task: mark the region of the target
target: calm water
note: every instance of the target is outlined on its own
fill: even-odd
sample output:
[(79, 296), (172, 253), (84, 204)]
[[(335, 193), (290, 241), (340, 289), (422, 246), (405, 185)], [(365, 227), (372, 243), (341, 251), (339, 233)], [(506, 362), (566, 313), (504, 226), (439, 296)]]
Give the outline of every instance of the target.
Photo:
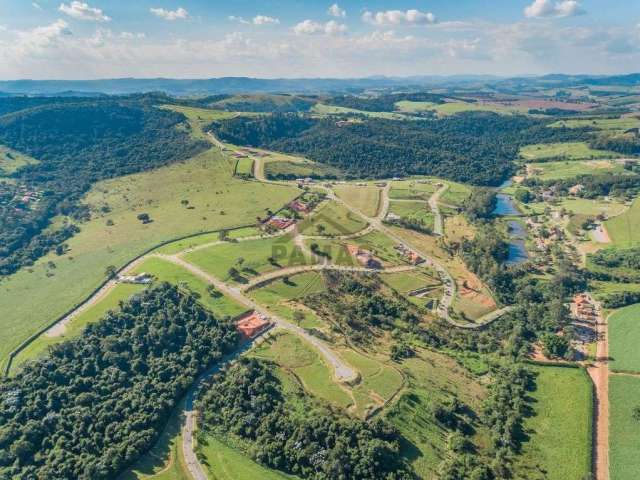
[[(510, 239), (509, 246), (508, 258), (506, 262), (507, 265), (516, 265), (527, 261), (529, 257), (525, 247), (525, 241), (527, 234), (525, 227), (519, 221), (511, 220), (508, 224), (509, 235)], [(497, 194), (496, 205), (493, 214), (497, 216), (516, 216), (522, 214), (517, 208), (511, 196), (504, 194)], [(502, 184), (499, 188), (505, 188), (512, 184), (511, 178)]]

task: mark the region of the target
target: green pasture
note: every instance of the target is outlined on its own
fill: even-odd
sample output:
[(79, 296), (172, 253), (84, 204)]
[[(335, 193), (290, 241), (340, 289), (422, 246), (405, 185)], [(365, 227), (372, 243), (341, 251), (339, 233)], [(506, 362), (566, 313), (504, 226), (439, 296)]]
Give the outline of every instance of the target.
[(305, 388), (310, 394), (342, 408), (348, 408), (353, 402), (351, 398), (335, 381), (333, 377), (333, 372), (316, 351), (297, 336), (284, 332), (278, 332), (267, 337), (265, 341), (255, 348), (249, 355), (273, 361), (286, 370), (293, 372), (300, 380)]
[(396, 181), (392, 182), (392, 186), (389, 192), (389, 198), (392, 200), (398, 199), (417, 200), (423, 200), (427, 201), (439, 187), (435, 187), (435, 180), (428, 180), (427, 183), (421, 183), (411, 180), (407, 181)]
[(472, 188), (466, 185), (454, 182), (446, 182), (448, 185), (448, 187), (440, 197), (440, 203), (446, 205), (461, 206), (470, 196), (472, 192)]
[(364, 250), (367, 250), (380, 259), (385, 267), (401, 265), (408, 263), (404, 259), (394, 248), (396, 242), (379, 231), (374, 231), (362, 236), (345, 240), (319, 239), (307, 240), (305, 243), (309, 249), (312, 244), (317, 244), (319, 251), (329, 254), (331, 263), (338, 265), (349, 266), (358, 266), (357, 260), (348, 253), (347, 245), (354, 245)]
[(244, 177), (253, 177), (253, 171), (254, 161), (249, 158), (239, 158), (237, 162), (235, 171), (236, 175)]
[(403, 218), (412, 219), (424, 222), (424, 225), (429, 228), (433, 228), (434, 224), (434, 216), (427, 202), (423, 201), (390, 201), (389, 206), (389, 213), (397, 215)]
[(520, 156), (524, 159), (530, 161), (542, 160), (554, 158), (563, 158), (569, 160), (591, 159), (604, 158), (617, 158), (621, 156), (618, 153), (609, 151), (591, 149), (586, 142), (565, 142), (563, 143), (533, 144), (521, 147), (520, 152)]
[(495, 104), (479, 103), (481, 102), (472, 103), (457, 101), (440, 104), (429, 102), (400, 101), (395, 104), (398, 111), (409, 113), (415, 113), (423, 111), (435, 111), (442, 116), (455, 114), (465, 112), (473, 112), (480, 111), (493, 112), (501, 114), (526, 113), (528, 108)]
[(175, 105), (164, 105), (159, 108), (163, 108), (181, 113), (187, 117), (191, 130), (192, 137), (203, 139), (207, 139), (208, 137), (205, 131), (210, 124), (217, 120), (223, 120), (236, 117), (236, 113), (210, 109)]
[(531, 367), (536, 375), (535, 390), (531, 392), (533, 414), (524, 420), (524, 433), (528, 438), (523, 445), (523, 456), (538, 475), (531, 475), (532, 478), (541, 478), (552, 480), (582, 479), (587, 478), (591, 470), (592, 415), (593, 409), (592, 384), (584, 368), (542, 367)]
[(309, 216), (299, 223), (299, 232), (306, 235), (313, 235), (336, 236), (352, 234), (362, 230), (368, 225), (361, 217), (350, 211), (344, 206), (336, 202), (331, 201)]
[(594, 175), (603, 174), (624, 174), (626, 171), (620, 163), (608, 160), (601, 160), (579, 161), (574, 160), (572, 161), (559, 161), (535, 163), (529, 164), (529, 169), (531, 176), (543, 181), (567, 179), (586, 174)]
[(268, 178), (277, 178), (281, 177), (292, 178), (305, 178), (309, 177), (314, 178), (321, 177), (338, 178), (342, 177), (342, 172), (337, 168), (319, 163), (309, 161), (301, 162), (275, 160), (266, 162), (264, 166), (265, 176)]
[(640, 478), (640, 457), (638, 453), (638, 446), (640, 442), (640, 423), (634, 416), (634, 410), (640, 406), (640, 377), (613, 374), (609, 378), (609, 420), (610, 424), (609, 431), (609, 480), (635, 480)]
[[(156, 252), (171, 255), (177, 254), (189, 249), (221, 241), (221, 232), (212, 232), (193, 236), (185, 239), (172, 242), (157, 249)], [(257, 227), (245, 227), (226, 231), (226, 239), (236, 239), (264, 235), (264, 232)]]
[(374, 217), (378, 212), (380, 201), (381, 192), (379, 188), (374, 186), (359, 186), (352, 184), (340, 184), (334, 186), (334, 190), (338, 197), (351, 206), (369, 217)]
[[(291, 235), (252, 240), (235, 243), (225, 243), (197, 250), (186, 254), (185, 259), (220, 279), (226, 281), (245, 282), (247, 278), (287, 267), (303, 265), (312, 263), (311, 259), (305, 257), (302, 251), (293, 243)], [(233, 268), (239, 272), (237, 279), (232, 279), (229, 272)]]
[(549, 127), (557, 128), (561, 127), (568, 128), (581, 128), (588, 127), (601, 130), (620, 130), (624, 131), (630, 129), (640, 127), (640, 119), (631, 117), (620, 117), (618, 118), (605, 118), (583, 119), (576, 119), (560, 120), (549, 125)]
[(637, 245), (640, 241), (640, 228), (637, 227), (640, 225), (640, 198), (636, 198), (628, 210), (617, 216), (605, 222), (605, 226), (611, 238), (613, 244), (618, 247), (629, 247)]
[(319, 102), (319, 104), (314, 105), (310, 111), (315, 114), (324, 116), (352, 114), (361, 115), (374, 118), (380, 118), (394, 120), (406, 120), (407, 116), (398, 113), (388, 112), (373, 112), (337, 106), (323, 104)]
[(619, 371), (640, 372), (640, 350), (638, 347), (640, 340), (640, 304), (635, 304), (616, 310), (609, 318), (608, 326), (609, 338), (609, 345), (610, 367), (612, 371)]

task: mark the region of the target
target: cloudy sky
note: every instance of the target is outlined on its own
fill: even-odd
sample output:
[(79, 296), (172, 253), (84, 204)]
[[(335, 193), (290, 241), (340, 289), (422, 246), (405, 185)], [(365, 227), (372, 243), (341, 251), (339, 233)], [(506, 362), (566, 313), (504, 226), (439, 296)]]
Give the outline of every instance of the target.
[(24, 0), (0, 0), (0, 79), (76, 79), (130, 77), (158, 77), (193, 78), (226, 76), (283, 77), (356, 77), (376, 75), (487, 74), (505, 75), (557, 73), (626, 73), (640, 70), (640, 0), (343, 0), (338, 2), (315, 0), (180, 0), (88, 0), (84, 1)]

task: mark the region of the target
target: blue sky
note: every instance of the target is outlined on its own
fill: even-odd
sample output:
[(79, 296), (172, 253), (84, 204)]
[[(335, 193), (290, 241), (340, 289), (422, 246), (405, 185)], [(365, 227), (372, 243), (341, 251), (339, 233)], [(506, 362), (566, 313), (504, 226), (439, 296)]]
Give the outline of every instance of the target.
[(624, 73), (640, 69), (640, 1), (630, 0), (461, 0), (401, 1), (395, 0), (337, 1), (268, 0), (264, 1), (146, 0), (0, 0), (0, 78), (75, 78), (152, 77), (157, 76), (185, 78), (227, 76), (286, 77), (397, 75), (461, 74), (470, 73), (508, 75), (558, 72), (575, 73)]

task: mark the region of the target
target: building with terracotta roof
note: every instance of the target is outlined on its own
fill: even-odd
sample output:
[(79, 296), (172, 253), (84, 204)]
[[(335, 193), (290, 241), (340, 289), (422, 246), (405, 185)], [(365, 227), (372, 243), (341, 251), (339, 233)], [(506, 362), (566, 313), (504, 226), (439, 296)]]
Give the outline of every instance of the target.
[(271, 323), (266, 316), (254, 311), (252, 311), (240, 317), (236, 322), (236, 328), (240, 334), (243, 340), (252, 339), (266, 330), (271, 327)]

